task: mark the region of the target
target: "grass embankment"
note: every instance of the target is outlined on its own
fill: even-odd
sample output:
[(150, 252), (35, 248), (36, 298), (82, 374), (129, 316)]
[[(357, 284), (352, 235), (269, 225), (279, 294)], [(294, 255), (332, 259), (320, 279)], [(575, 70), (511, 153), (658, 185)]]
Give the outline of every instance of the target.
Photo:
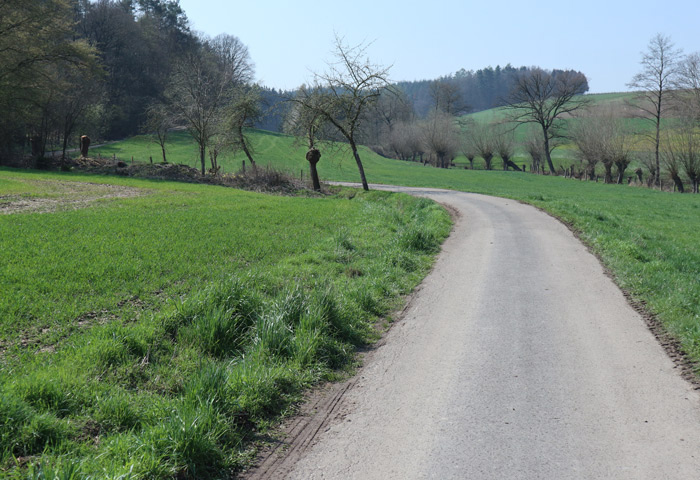
[[(84, 204), (54, 204), (46, 214), (23, 210), (0, 216), (0, 332), (0, 475), (4, 478), (219, 478), (245, 460), (247, 442), (298, 399), (302, 389), (351, 365), (354, 349), (375, 337), (373, 322), (396, 306), (400, 296), (410, 291), (425, 274), (440, 243), (449, 231), (449, 217), (432, 202), (378, 192), (357, 195), (353, 190), (332, 198), (272, 197), (220, 187), (114, 178), (0, 170), (0, 192), (4, 203), (43, 199), (49, 189), (54, 197), (83, 197)], [(127, 198), (94, 197), (96, 186), (77, 188), (73, 181), (112, 184), (141, 194)]]
[[(568, 179), (500, 171), (468, 171), (461, 169), (442, 170), (413, 163), (385, 159), (365, 149), (362, 156), (369, 182), (444, 188), (514, 198), (540, 207), (571, 224), (611, 270), (620, 285), (645, 304), (650, 312), (656, 314), (670, 332), (682, 342), (685, 350), (695, 362), (700, 362), (700, 236), (700, 196), (665, 193), (643, 188), (583, 182)], [(264, 145), (279, 145), (265, 149), (277, 153), (261, 159), (260, 163), (297, 170), (306, 166), (300, 152), (286, 151), (292, 140), (287, 137), (256, 132), (264, 138)], [(358, 181), (358, 174), (347, 151), (323, 156), (318, 166), (320, 175), (327, 180)], [(625, 95), (602, 96), (601, 101), (623, 101)]]

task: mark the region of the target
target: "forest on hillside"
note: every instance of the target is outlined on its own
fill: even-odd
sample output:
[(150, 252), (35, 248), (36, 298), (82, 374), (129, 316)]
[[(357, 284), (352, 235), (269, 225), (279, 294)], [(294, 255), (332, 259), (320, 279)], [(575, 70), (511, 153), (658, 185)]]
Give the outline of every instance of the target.
[[(0, 0), (0, 131), (0, 153), (3, 157), (30, 152), (35, 156), (42, 156), (47, 151), (76, 145), (79, 136), (85, 134), (96, 140), (121, 139), (149, 129), (148, 112), (151, 106), (166, 101), (178, 66), (192, 58), (217, 49), (217, 40), (192, 32), (186, 13), (176, 0), (48, 0), (42, 3), (31, 0)], [(474, 112), (500, 105), (518, 74), (529, 70), (525, 67), (515, 68), (509, 65), (472, 71), (462, 70), (435, 80), (404, 81), (393, 84), (409, 104), (410, 114), (423, 119), (433, 109), (446, 108), (454, 113)], [(284, 101), (295, 94), (256, 85), (257, 112), (246, 124), (271, 131), (281, 131), (288, 108)], [(244, 83), (253, 84), (253, 63), (246, 46), (233, 35), (225, 35), (236, 45), (239, 65), (246, 73)], [(446, 95), (450, 97), (448, 106), (439, 105)], [(368, 143), (378, 143), (375, 139), (367, 138)]]
[[(453, 107), (453, 113), (473, 113), (501, 106), (507, 103), (507, 99), (519, 75), (527, 74), (535, 68), (523, 66), (516, 68), (508, 64), (504, 68), (498, 65), (494, 68), (490, 66), (476, 71), (461, 69), (453, 74), (449, 74), (434, 80), (405, 81), (397, 82), (397, 86), (411, 101), (418, 116), (425, 117), (431, 109), (435, 109), (434, 92), (440, 85), (448, 85), (453, 91), (457, 99)], [(584, 94), (590, 89), (586, 80), (578, 93)], [(555, 69), (552, 74), (556, 75), (568, 71)]]

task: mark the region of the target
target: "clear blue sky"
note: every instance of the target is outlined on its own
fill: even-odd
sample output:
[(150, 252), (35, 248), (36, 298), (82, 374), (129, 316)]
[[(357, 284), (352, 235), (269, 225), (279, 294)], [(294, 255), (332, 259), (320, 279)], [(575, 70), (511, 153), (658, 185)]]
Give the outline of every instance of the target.
[(323, 71), (330, 56), (335, 32), (352, 45), (367, 41), (373, 42), (367, 51), (373, 62), (392, 66), (391, 79), (395, 81), (429, 79), (455, 72), (461, 68), (476, 70), (490, 65), (539, 66), (546, 68), (572, 68), (587, 74), (592, 93), (627, 91), (626, 84), (639, 69), (639, 60), (651, 37), (658, 33), (669, 35), (677, 46), (687, 53), (700, 51), (700, 0), (584, 0), (559, 2), (495, 0), (434, 0), (415, 2), (388, 0), (351, 0), (342, 2), (305, 0), (288, 1), (180, 0), (193, 29), (214, 36), (220, 33), (236, 34), (248, 47), (256, 67), (256, 78), (266, 86), (287, 89), (295, 88), (311, 78), (311, 71)]

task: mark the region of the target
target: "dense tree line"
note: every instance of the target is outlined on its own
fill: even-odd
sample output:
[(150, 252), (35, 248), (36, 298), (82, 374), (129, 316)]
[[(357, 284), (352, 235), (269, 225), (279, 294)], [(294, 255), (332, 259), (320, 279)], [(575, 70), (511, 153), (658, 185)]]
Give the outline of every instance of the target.
[[(75, 5), (66, 0), (49, 0), (38, 2), (31, 0), (0, 0), (0, 113), (0, 153), (7, 154), (18, 146), (31, 145), (32, 152), (38, 155), (44, 152), (48, 138), (71, 130), (77, 118), (85, 116), (87, 107), (83, 103), (82, 98), (99, 94), (94, 87), (94, 80), (99, 74), (96, 51), (86, 40), (77, 36), (74, 27)], [(76, 78), (84, 79), (79, 87), (76, 83)]]
[(145, 120), (148, 106), (162, 96), (177, 58), (201, 42), (189, 29), (186, 17), (177, 0), (99, 0), (93, 3), (86, 0), (0, 0), (0, 107), (3, 113), (0, 125), (0, 151), (5, 155), (25, 152), (30, 145), (33, 155), (42, 156), (47, 147), (65, 146), (78, 128), (84, 133), (100, 138), (117, 138), (136, 133)]
[(189, 29), (187, 17), (177, 1), (163, 0), (99, 0), (95, 2), (80, 0), (74, 5), (76, 18), (75, 32), (96, 49), (104, 74), (104, 90), (101, 102), (104, 106), (102, 117), (103, 136), (108, 139), (121, 138), (136, 133), (145, 120), (145, 112), (148, 105), (163, 94), (174, 65), (178, 58), (197, 47), (199, 40)]
[[(429, 112), (435, 108), (435, 98), (434, 91), (437, 85), (448, 85), (458, 97), (463, 111), (476, 112), (500, 106), (505, 105), (517, 79), (538, 67), (523, 67), (515, 68), (509, 64), (504, 67), (496, 66), (495, 68), (489, 67), (475, 71), (462, 69), (455, 73), (440, 78), (436, 80), (426, 80), (407, 82), (398, 82), (397, 87), (403, 91), (413, 104), (417, 115), (421, 117), (427, 116)], [(555, 77), (561, 74), (571, 74), (571, 71), (554, 69), (552, 73)], [(578, 93), (586, 93), (589, 88), (586, 82)]]

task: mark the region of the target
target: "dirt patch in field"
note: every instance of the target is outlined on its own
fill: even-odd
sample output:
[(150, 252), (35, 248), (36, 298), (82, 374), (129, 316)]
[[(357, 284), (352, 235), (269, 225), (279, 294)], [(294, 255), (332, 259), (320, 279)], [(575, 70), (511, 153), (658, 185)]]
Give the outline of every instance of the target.
[(33, 194), (0, 195), (0, 214), (29, 213), (48, 213), (63, 210), (73, 210), (87, 207), (99, 200), (108, 199), (133, 197), (147, 194), (146, 190), (131, 187), (83, 182), (44, 180), (27, 180), (26, 182), (42, 193)]

